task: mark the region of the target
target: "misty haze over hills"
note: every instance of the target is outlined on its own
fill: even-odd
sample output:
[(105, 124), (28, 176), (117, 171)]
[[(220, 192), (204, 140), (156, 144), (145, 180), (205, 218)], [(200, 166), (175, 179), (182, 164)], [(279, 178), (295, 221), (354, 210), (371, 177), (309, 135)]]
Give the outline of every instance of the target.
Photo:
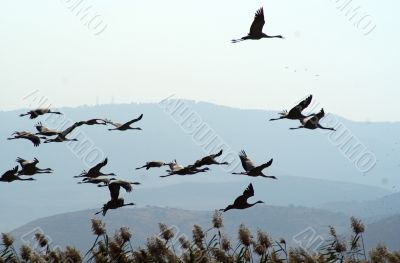
[[(237, 211), (233, 210), (223, 214), (224, 220), (224, 226), (223, 230), (231, 239), (236, 240), (239, 225), (243, 223), (250, 228), (254, 236), (258, 228), (267, 231), (272, 239), (277, 240), (284, 238), (289, 246), (297, 246), (301, 245), (306, 249), (316, 249), (328, 240), (329, 226), (334, 226), (341, 238), (347, 236), (350, 231), (350, 218), (340, 213), (334, 213), (322, 210), (300, 207), (281, 207), (260, 205), (247, 210)], [(143, 247), (148, 237), (159, 234), (158, 223), (165, 223), (174, 230), (177, 240), (181, 235), (191, 236), (193, 224), (199, 224), (205, 231), (211, 227), (212, 212), (184, 210), (171, 208), (147, 207), (143, 208), (128, 208), (112, 211), (102, 219), (106, 224), (107, 234), (112, 235), (122, 226), (128, 226), (133, 231), (133, 247)], [(95, 238), (91, 231), (91, 225), (90, 220), (96, 210), (85, 210), (52, 216), (31, 222), (13, 231), (12, 235), (16, 238), (17, 247), (23, 243), (34, 243), (34, 232), (41, 232), (47, 235), (52, 246), (59, 246), (63, 247), (72, 245), (83, 251), (87, 251)], [(400, 240), (397, 232), (392, 229), (397, 229), (400, 222), (400, 216), (393, 216), (370, 224), (366, 224), (365, 239), (367, 250), (380, 244), (384, 244), (394, 251), (400, 247)]]
[[(344, 127), (376, 157), (376, 165), (366, 173), (360, 172), (354, 163), (350, 161), (341, 146), (337, 146), (328, 133), (321, 131), (300, 130), (292, 131), (288, 128), (298, 126), (298, 122), (285, 120), (269, 122), (278, 113), (270, 111), (236, 109), (202, 102), (180, 101), (181, 104), (171, 105), (165, 110), (164, 106), (155, 103), (141, 104), (107, 105), (59, 109), (66, 114), (59, 120), (56, 116), (40, 117), (35, 120), (17, 117), (23, 110), (0, 113), (0, 119), (5, 124), (0, 130), (3, 161), (0, 166), (2, 172), (15, 166), (14, 159), (18, 157), (29, 159), (36, 157), (40, 160), (39, 167), (52, 167), (55, 172), (51, 175), (38, 175), (36, 182), (18, 182), (11, 184), (0, 183), (1, 198), (0, 205), (7, 213), (0, 214), (0, 230), (10, 230), (34, 219), (75, 210), (99, 208), (110, 198), (107, 189), (99, 189), (92, 185), (77, 185), (74, 176), (106, 156), (110, 160), (104, 171), (117, 173), (120, 178), (142, 182), (131, 194), (124, 194), (125, 200), (131, 200), (141, 207), (148, 205), (164, 206), (194, 210), (212, 210), (223, 207), (234, 200), (251, 181), (255, 185), (255, 200), (262, 199), (269, 205), (320, 207), (349, 215), (358, 202), (365, 204), (377, 202), (383, 197), (397, 191), (400, 180), (398, 173), (400, 168), (398, 160), (400, 145), (397, 137), (400, 131), (400, 123), (368, 123), (354, 122), (332, 115), (327, 119), (331, 124), (335, 119)], [(208, 153), (223, 144), (224, 156), (238, 166), (237, 153), (244, 148), (251, 159), (258, 163), (274, 158), (272, 166), (266, 170), (267, 174), (278, 176), (278, 181), (229, 174), (232, 170), (241, 171), (241, 166), (222, 167), (212, 166), (208, 173), (182, 177), (178, 176), (162, 179), (157, 176), (165, 174), (164, 169), (144, 170), (135, 171), (135, 168), (150, 160), (162, 160), (169, 161), (176, 159), (183, 165), (189, 164)], [(41, 121), (53, 128), (58, 128), (60, 123), (66, 120), (76, 121), (94, 118), (108, 118), (117, 122), (124, 122), (137, 117), (143, 112), (144, 116), (138, 124), (144, 131), (109, 132), (104, 126), (82, 126), (69, 136), (77, 136), (81, 141), (68, 143), (43, 144), (36, 148), (27, 140), (6, 141), (14, 130), (34, 130), (34, 124)], [(202, 120), (194, 124), (212, 128), (210, 139), (218, 138), (213, 143), (207, 144), (200, 140), (194, 140), (189, 121), (182, 121), (189, 116), (198, 116)], [(399, 201), (392, 201), (387, 209), (374, 216), (374, 210), (356, 213), (375, 220), (398, 213)], [(333, 205), (347, 201), (346, 205)]]

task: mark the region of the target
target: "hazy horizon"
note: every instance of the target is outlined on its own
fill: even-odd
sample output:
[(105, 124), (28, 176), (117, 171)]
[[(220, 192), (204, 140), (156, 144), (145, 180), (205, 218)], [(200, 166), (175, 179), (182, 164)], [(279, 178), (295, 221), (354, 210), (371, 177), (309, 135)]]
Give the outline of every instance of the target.
[[(392, 0), (382, 4), (372, 0), (362, 1), (353, 0), (346, 11), (340, 8), (344, 1), (313, 1), (301, 2), (268, 0), (251, 3), (225, 0), (217, 2), (208, 0), (201, 3), (173, 0), (166, 2), (149, 1), (145, 2), (120, 1), (111, 3), (106, 1), (83, 1), (83, 5), (91, 7), (88, 17), (98, 13), (98, 20), (105, 28), (100, 34), (85, 24), (84, 12), (77, 12), (84, 7), (72, 8), (74, 1), (56, 1), (44, 0), (40, 2), (29, 2), (22, 5), (22, 1), (7, 1), (0, 11), (0, 25), (5, 41), (0, 42), (0, 49), (4, 51), (0, 68), (0, 86), (7, 91), (8, 96), (0, 98), (0, 110), (26, 108), (22, 98), (37, 88), (57, 107), (82, 105), (86, 103), (105, 102), (128, 103), (132, 101), (155, 102), (175, 93), (180, 98), (201, 100), (232, 107), (283, 110), (310, 93), (327, 111), (357, 121), (400, 121), (397, 113), (399, 76), (396, 71), (398, 67), (400, 38), (396, 37), (399, 23), (395, 15), (400, 3)], [(282, 34), (286, 39), (271, 39), (264, 41), (248, 41), (231, 45), (230, 40), (247, 34), (255, 12), (260, 6), (264, 7), (266, 19), (265, 31), (271, 35)], [(377, 26), (368, 34), (348, 19), (358, 5), (358, 19), (367, 16), (363, 22)]]

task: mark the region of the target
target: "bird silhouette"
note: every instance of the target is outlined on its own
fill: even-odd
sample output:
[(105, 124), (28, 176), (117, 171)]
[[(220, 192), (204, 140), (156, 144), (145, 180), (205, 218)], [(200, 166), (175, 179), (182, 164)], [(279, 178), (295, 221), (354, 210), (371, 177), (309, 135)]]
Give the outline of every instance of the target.
[(30, 115), (30, 119), (34, 119), (41, 115), (48, 114), (57, 114), (62, 115), (62, 113), (57, 111), (53, 111), (48, 108), (41, 108), (37, 109), (31, 110), (24, 114), (20, 114), (19, 116), (21, 117), (25, 116)]
[(249, 198), (254, 196), (254, 190), (252, 184), (250, 183), (246, 189), (244, 191), (242, 195), (236, 198), (233, 204), (229, 205), (224, 209), (220, 209), (220, 211), (225, 212), (232, 209), (246, 209), (251, 207), (259, 203), (264, 203), (264, 202), (260, 200), (254, 203), (250, 204), (249, 205), (248, 200)]
[(36, 158), (35, 157), (33, 161), (29, 161), (19, 157), (15, 160), (20, 164), (22, 171), (21, 169), (18, 173), (18, 175), (30, 175), (47, 173), (51, 173), (54, 171), (50, 168), (42, 169), (36, 166), (39, 162), (40, 161)]
[(288, 112), (285, 109), (283, 112), (279, 113), (281, 116), (281, 117), (274, 119), (270, 119), (270, 121), (273, 121), (282, 119), (299, 120), (307, 117), (309, 116), (304, 116), (302, 113), (303, 110), (309, 106), (312, 100), (312, 95), (309, 96), (294, 107)]
[(79, 175), (78, 176), (74, 176), (74, 178), (84, 177), (87, 178), (92, 178), (90, 179), (96, 178), (102, 176), (115, 176), (115, 174), (114, 173), (110, 173), (106, 174), (101, 172), (100, 170), (105, 166), (106, 166), (108, 162), (108, 158), (105, 158), (103, 161), (97, 164), (86, 172), (85, 170)]
[(77, 183), (80, 184), (89, 183), (98, 185), (103, 184), (104, 186), (108, 186), (111, 182), (116, 180), (116, 178), (85, 178), (80, 182)]
[(147, 169), (145, 170), (149, 170), (151, 168), (157, 168), (168, 165), (168, 164), (163, 161), (148, 161), (150, 162), (146, 162), (146, 164), (140, 167), (137, 167), (136, 170), (142, 169), (145, 168)]
[(229, 163), (227, 162), (219, 162), (214, 158), (216, 158), (222, 155), (223, 151), (222, 148), (218, 153), (209, 155), (204, 157), (201, 159), (196, 161), (193, 166), (195, 167), (199, 167), (207, 165), (229, 165)]
[(258, 40), (264, 38), (283, 38), (283, 36), (279, 35), (274, 36), (270, 36), (262, 32), (263, 27), (265, 23), (263, 8), (262, 7), (256, 11), (254, 19), (250, 28), (250, 31), (247, 36), (245, 36), (239, 39), (233, 39), (231, 43), (235, 43), (240, 42), (246, 40)]
[(70, 133), (76, 128), (82, 125), (81, 123), (77, 122), (74, 123), (74, 124), (66, 129), (60, 133), (54, 138), (50, 139), (47, 139), (43, 142), (46, 143), (57, 142), (74, 141), (78, 141), (76, 138), (72, 139), (67, 138), (66, 136)]
[(38, 122), (35, 126), (38, 132), (37, 131), (36, 135), (51, 136), (59, 135), (63, 131), (59, 131), (51, 129), (50, 129), (46, 127), (40, 122)]
[(44, 137), (38, 136), (29, 132), (25, 131), (21, 131), (21, 132), (16, 131), (11, 135), (14, 135), (14, 137), (7, 138), (8, 140), (21, 139), (25, 139), (29, 140), (33, 143), (35, 147), (38, 147), (40, 145), (41, 141), (41, 139), (46, 139), (46, 137)]
[(300, 121), (302, 125), (296, 128), (290, 128), (291, 130), (304, 128), (309, 129), (323, 129), (335, 131), (335, 129), (333, 128), (326, 127), (322, 126), (319, 122), (325, 115), (324, 111), (322, 108), (319, 113), (313, 115), (302, 119)]
[(32, 181), (36, 179), (32, 178), (22, 178), (16, 175), (18, 171), (18, 166), (16, 166), (12, 169), (7, 171), (0, 177), (0, 181), (3, 182), (8, 182), (8, 183), (19, 180), (20, 181)]
[(82, 125), (84, 124), (87, 125), (107, 125), (107, 121), (104, 119), (91, 119), (86, 121), (82, 121), (78, 122)]
[[(123, 198), (119, 198), (120, 188), (124, 188), (126, 192), (131, 192), (133, 188), (132, 189), (132, 184), (140, 184), (138, 183), (134, 183), (121, 180), (117, 180), (110, 183), (108, 186), (111, 198), (112, 199), (105, 204), (104, 203), (102, 210), (94, 214), (97, 214), (102, 213), (104, 217), (105, 216), (108, 210), (111, 209), (115, 209), (126, 206), (130, 206), (135, 205), (134, 203), (130, 203), (126, 204), (125, 203)], [(101, 187), (104, 185), (98, 185)]]
[(168, 177), (174, 175), (190, 175), (208, 171), (209, 169), (208, 167), (204, 168), (199, 168), (192, 165), (184, 166), (178, 164), (176, 160), (174, 160), (174, 161), (168, 164), (170, 168), (171, 169), (166, 171), (169, 172), (167, 175), (159, 176), (162, 178)]
[(267, 176), (262, 173), (263, 170), (271, 165), (273, 161), (273, 159), (261, 165), (257, 166), (254, 165), (253, 161), (248, 158), (247, 155), (243, 149), (239, 154), (239, 157), (241, 161), (242, 165), (243, 169), (244, 167), (245, 172), (235, 173), (231, 173), (234, 174), (245, 175), (255, 177), (259, 176), (267, 178), (276, 179), (278, 179), (274, 176)]
[(130, 125), (136, 122), (137, 122), (142, 119), (143, 115), (142, 113), (138, 118), (132, 120), (123, 124), (119, 123), (115, 123), (109, 120), (105, 120), (107, 124), (110, 124), (114, 126), (116, 128), (109, 129), (109, 131), (116, 130), (122, 131), (129, 130), (142, 130), (141, 128), (137, 127), (131, 127)]

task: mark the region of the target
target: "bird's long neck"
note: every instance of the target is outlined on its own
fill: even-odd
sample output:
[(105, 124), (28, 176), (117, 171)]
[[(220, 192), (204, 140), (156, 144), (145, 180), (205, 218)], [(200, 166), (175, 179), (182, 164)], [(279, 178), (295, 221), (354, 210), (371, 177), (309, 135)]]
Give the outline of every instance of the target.
[(295, 128), (289, 128), (292, 130), (304, 128), (304, 126), (300, 126)]
[(333, 128), (325, 127), (319, 124), (318, 125), (317, 124), (318, 128), (322, 129), (335, 131), (335, 129)]
[(250, 207), (251, 207), (257, 204), (262, 203), (262, 201), (258, 201), (256, 202), (251, 204), (247, 204), (249, 208)]
[(287, 117), (285, 116), (280, 116), (282, 117), (271, 119), (270, 120), (270, 121), (274, 121), (282, 119), (285, 119)]
[(243, 37), (239, 39), (235, 39), (231, 40), (231, 43), (236, 43), (249, 39), (249, 38), (250, 37), (247, 36)]
[(26, 181), (32, 181), (36, 179), (31, 178), (21, 178), (19, 176), (17, 180)]
[(264, 36), (262, 37), (267, 38), (284, 38), (280, 35), (277, 35), (271, 36), (264, 34)]
[(225, 212), (234, 208), (233, 207), (232, 205), (228, 205), (225, 209), (221, 209), (221, 211)]

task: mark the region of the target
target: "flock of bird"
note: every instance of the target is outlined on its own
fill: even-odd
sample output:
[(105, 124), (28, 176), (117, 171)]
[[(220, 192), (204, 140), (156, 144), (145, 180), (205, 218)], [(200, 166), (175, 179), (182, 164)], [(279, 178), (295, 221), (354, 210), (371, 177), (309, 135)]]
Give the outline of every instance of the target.
[[(125, 123), (116, 123), (106, 119), (92, 119), (85, 121), (76, 122), (65, 130), (54, 130), (44, 126), (40, 121), (34, 126), (37, 132), (19, 131), (15, 131), (8, 140), (23, 139), (31, 141), (35, 147), (40, 146), (42, 139), (44, 143), (75, 141), (78, 139), (66, 137), (75, 129), (83, 125), (110, 125), (114, 127), (109, 129), (109, 131), (120, 130), (118, 131), (137, 130), (141, 130), (141, 127), (132, 127), (131, 125), (139, 121), (143, 118), (143, 113), (137, 118)], [(102, 213), (104, 217), (109, 209), (116, 209), (121, 207), (134, 205), (134, 203), (125, 203), (124, 199), (120, 197), (120, 191), (122, 187), (126, 192), (131, 192), (133, 189), (132, 185), (140, 185), (140, 182), (133, 182), (117, 179), (115, 173), (103, 173), (101, 170), (109, 163), (106, 157), (105, 160), (92, 167), (88, 171), (84, 170), (81, 174), (73, 177), (83, 179), (77, 184), (93, 184), (99, 187), (108, 187), (110, 194), (110, 199), (97, 214)], [(223, 149), (217, 153), (208, 155), (186, 166), (179, 165), (176, 160), (171, 162), (157, 161), (151, 161), (147, 162), (142, 166), (136, 168), (137, 170), (142, 169), (160, 168), (168, 165), (167, 174), (159, 177), (163, 178), (175, 175), (190, 175), (209, 171), (211, 165), (230, 165), (226, 162), (220, 162), (216, 159), (223, 154)], [(324, 129), (335, 130), (332, 128), (324, 127), (320, 124), (320, 120), (324, 117), (324, 110), (322, 109), (317, 113), (307, 115), (303, 115), (303, 111), (309, 106), (312, 100), (312, 95), (310, 95), (289, 111), (284, 111), (280, 113), (280, 117), (269, 120), (273, 121), (282, 119), (299, 120), (301, 125), (290, 129)], [(21, 171), (18, 166), (5, 172), (0, 178), (0, 182), (27, 181), (35, 180), (32, 176), (36, 174), (51, 173), (54, 171), (50, 168), (42, 169), (36, 166), (40, 162), (36, 158), (32, 161), (26, 160), (18, 157), (15, 161), (20, 164)], [(262, 177), (272, 179), (278, 179), (274, 176), (264, 175), (263, 170), (271, 166), (273, 162), (273, 158), (264, 164), (257, 165), (249, 158), (244, 150), (238, 154), (244, 171), (231, 173), (234, 174), (253, 177)], [(256, 13), (248, 35), (244, 37), (231, 41), (234, 43), (250, 39), (256, 40), (264, 38), (284, 38), (281, 36), (269, 36), (263, 33), (262, 29), (265, 23), (263, 9), (261, 7)], [(246, 209), (264, 201), (259, 201), (252, 203), (248, 203), (248, 199), (254, 196), (254, 189), (251, 182), (241, 195), (235, 199), (233, 203), (219, 210), (225, 212), (232, 209)], [(19, 117), (28, 116), (33, 119), (45, 114), (62, 114), (61, 112), (53, 111), (48, 108), (30, 110)]]

